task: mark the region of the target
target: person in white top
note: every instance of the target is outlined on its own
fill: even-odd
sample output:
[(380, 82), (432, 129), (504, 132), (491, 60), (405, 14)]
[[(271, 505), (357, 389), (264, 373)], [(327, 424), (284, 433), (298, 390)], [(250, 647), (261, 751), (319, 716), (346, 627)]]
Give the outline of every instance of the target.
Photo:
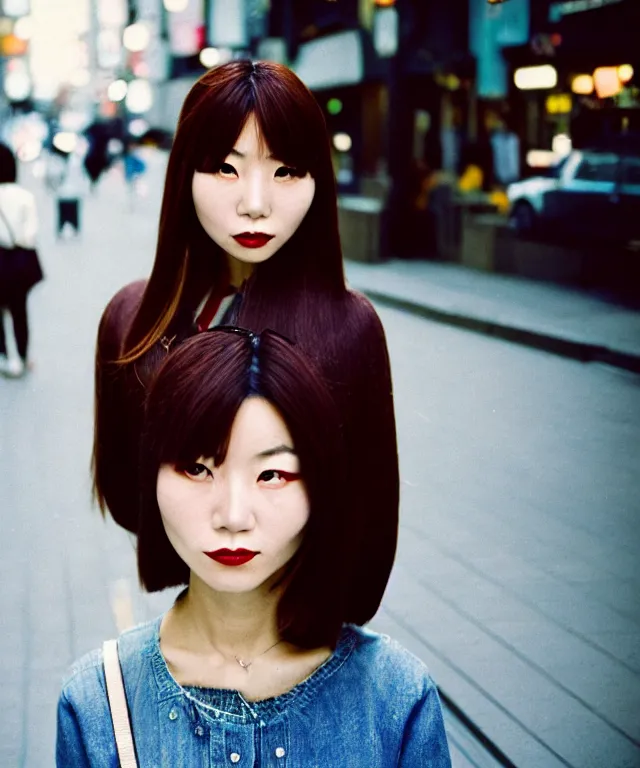
[(84, 149), (81, 143), (78, 143), (71, 152), (65, 154), (55, 150), (49, 157), (49, 165), (47, 173), (49, 186), (54, 190), (56, 196), (58, 210), (57, 233), (58, 238), (62, 237), (65, 226), (69, 225), (74, 231), (76, 236), (79, 236), (81, 229), (82, 200), (89, 191), (89, 178), (84, 167)]
[[(0, 248), (10, 249), (16, 246), (35, 248), (38, 228), (38, 219), (34, 196), (27, 190), (16, 183), (17, 172), (14, 154), (6, 145), (0, 143)], [(16, 290), (15, 286), (0, 284), (0, 374), (11, 377), (19, 377), (29, 369), (28, 356), (29, 329), (27, 311), (27, 293), (23, 290)], [(19, 359), (8, 360), (2, 308), (7, 309), (12, 318), (13, 328)]]

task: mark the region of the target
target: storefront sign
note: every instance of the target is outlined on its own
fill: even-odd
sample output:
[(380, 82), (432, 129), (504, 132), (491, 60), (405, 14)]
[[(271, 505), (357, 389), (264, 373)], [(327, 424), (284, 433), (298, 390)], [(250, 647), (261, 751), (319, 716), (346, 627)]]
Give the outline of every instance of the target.
[(203, 46), (204, 13), (203, 6), (203, 0), (189, 0), (184, 10), (168, 13), (168, 24), (170, 52), (177, 56), (189, 56), (197, 54)]
[(563, 2), (552, 3), (549, 8), (549, 21), (554, 22), (558, 22), (564, 16), (595, 9), (621, 2), (621, 0), (567, 0)]
[(350, 85), (360, 83), (364, 75), (364, 65), (361, 39), (358, 31), (352, 30), (334, 34), (314, 40), (300, 46), (299, 53), (293, 68), (296, 73), (310, 89), (323, 88), (341, 85)]
[(375, 50), (381, 58), (386, 58), (394, 56), (397, 53), (399, 33), (398, 26), (398, 13), (396, 7), (386, 7), (376, 11), (373, 24), (373, 39)]
[(226, 47), (234, 49), (244, 49), (248, 46), (247, 24), (245, 0), (213, 0), (210, 5), (208, 31), (208, 45), (219, 47)]
[(529, 40), (530, 26), (529, 0), (511, 0), (507, 4), (493, 5), (483, 0), (469, 0), (469, 46), (477, 61), (477, 94), (482, 98), (504, 98), (508, 91), (508, 70), (507, 63), (502, 48), (523, 45)]
[(4, 16), (20, 17), (30, 13), (30, 0), (5, 0), (1, 3)]

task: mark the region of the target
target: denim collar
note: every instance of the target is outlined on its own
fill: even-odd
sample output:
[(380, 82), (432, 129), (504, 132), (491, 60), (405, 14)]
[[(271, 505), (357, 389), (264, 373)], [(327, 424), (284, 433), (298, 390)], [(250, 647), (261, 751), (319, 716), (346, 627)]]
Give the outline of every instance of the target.
[(304, 680), (282, 695), (258, 701), (248, 702), (237, 690), (182, 686), (175, 680), (168, 668), (160, 648), (160, 627), (163, 616), (161, 616), (152, 623), (152, 636), (148, 651), (158, 690), (158, 698), (159, 702), (174, 698), (182, 698), (190, 711), (194, 707), (203, 718), (210, 720), (224, 720), (236, 723), (254, 723), (258, 721), (263, 725), (278, 719), (293, 707), (301, 708), (311, 701), (318, 690), (347, 660), (355, 648), (357, 637), (356, 631), (349, 625), (343, 625), (336, 648), (329, 658)]

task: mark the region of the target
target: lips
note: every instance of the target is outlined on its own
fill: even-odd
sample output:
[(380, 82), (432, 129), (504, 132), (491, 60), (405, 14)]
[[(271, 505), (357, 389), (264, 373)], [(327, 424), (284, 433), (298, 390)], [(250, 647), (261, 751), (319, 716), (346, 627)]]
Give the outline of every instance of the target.
[(260, 248), (267, 244), (274, 236), (263, 233), (255, 232), (246, 232), (233, 236), (238, 243), (244, 247), (249, 248)]
[(211, 552), (205, 552), (206, 555), (213, 560), (225, 566), (240, 566), (252, 560), (258, 553), (253, 551), (242, 549), (233, 550), (225, 549), (222, 549)]

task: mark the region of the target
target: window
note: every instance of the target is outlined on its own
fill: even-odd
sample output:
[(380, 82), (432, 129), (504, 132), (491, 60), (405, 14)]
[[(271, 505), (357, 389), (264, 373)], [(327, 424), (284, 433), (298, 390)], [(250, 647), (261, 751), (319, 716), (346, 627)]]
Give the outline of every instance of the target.
[(616, 179), (616, 170), (618, 162), (618, 158), (614, 155), (602, 154), (585, 154), (577, 170), (575, 177), (576, 180), (596, 182), (606, 182), (613, 183)]

